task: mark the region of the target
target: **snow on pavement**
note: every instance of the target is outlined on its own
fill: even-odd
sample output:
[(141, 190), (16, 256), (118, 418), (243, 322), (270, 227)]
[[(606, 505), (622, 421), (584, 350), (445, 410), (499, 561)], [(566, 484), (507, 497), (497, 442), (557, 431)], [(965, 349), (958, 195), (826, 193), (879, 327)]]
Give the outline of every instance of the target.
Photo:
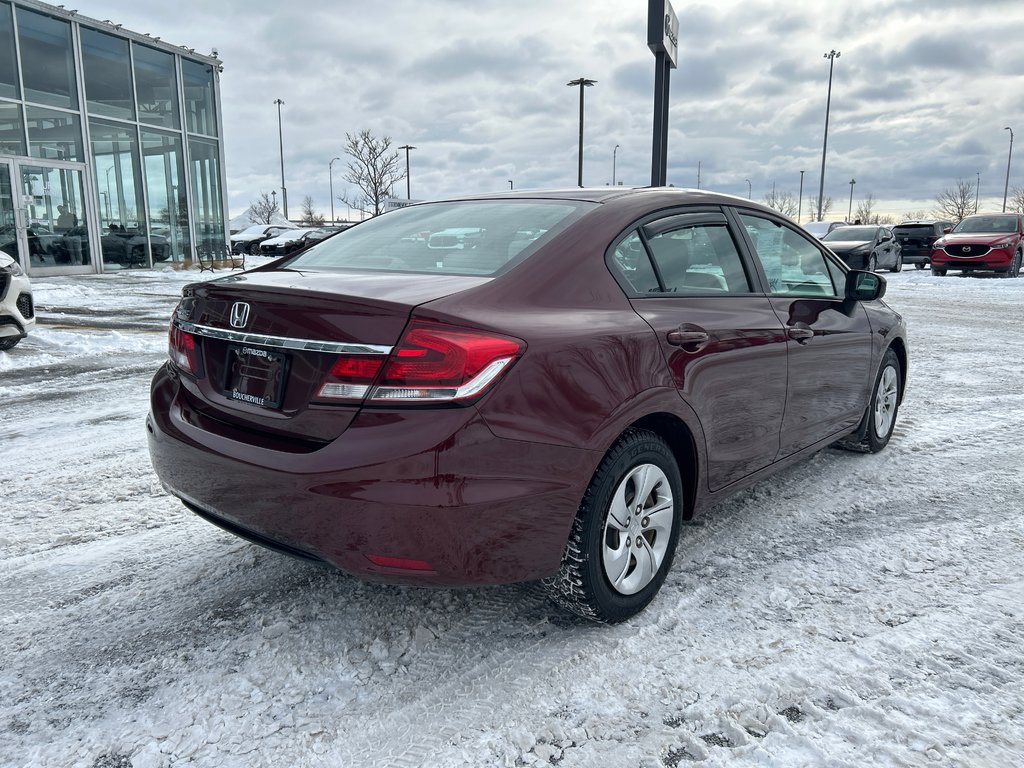
[(167, 320), (183, 283), (200, 275), (167, 271), (34, 280), (41, 324), (17, 348), (0, 355), (0, 434), (4, 522), (0, 530), (0, 766), (381, 766), (1007, 766), (1024, 764), (1024, 486), (1017, 455), (1024, 424), (1024, 280), (946, 277), (911, 271), (889, 276), (889, 302), (908, 319), (911, 343), (910, 383), (893, 442), (874, 457), (826, 450), (719, 505), (683, 530), (674, 570), (649, 610), (623, 625), (603, 628), (566, 618), (527, 585), (461, 590), (432, 590), (374, 585), (251, 546), (198, 519), (162, 491), (149, 465), (144, 426), (150, 375), (165, 357)]

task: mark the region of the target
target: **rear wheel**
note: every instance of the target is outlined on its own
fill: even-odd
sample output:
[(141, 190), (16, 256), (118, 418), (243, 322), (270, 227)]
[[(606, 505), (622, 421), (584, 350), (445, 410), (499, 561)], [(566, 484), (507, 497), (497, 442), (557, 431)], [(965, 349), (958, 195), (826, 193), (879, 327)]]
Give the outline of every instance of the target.
[(934, 276), (945, 276), (947, 272), (946, 268), (941, 268), (933, 266), (931, 268), (931, 274)]
[(922, 270), (925, 268), (926, 264), (923, 262), (918, 262), (914, 264), (917, 270)]
[(671, 565), (678, 537), (683, 504), (680, 472), (670, 448), (659, 436), (646, 430), (630, 429), (610, 449), (595, 472), (576, 515), (558, 574), (544, 582), (547, 593), (561, 607), (591, 620), (613, 623), (625, 620), (641, 611), (657, 594)]

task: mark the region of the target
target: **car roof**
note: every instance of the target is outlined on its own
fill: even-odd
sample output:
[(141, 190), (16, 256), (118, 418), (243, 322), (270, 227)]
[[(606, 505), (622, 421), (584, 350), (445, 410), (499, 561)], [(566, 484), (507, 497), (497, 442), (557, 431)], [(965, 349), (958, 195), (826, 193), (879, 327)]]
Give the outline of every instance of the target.
[(751, 209), (779, 216), (779, 212), (767, 206), (747, 198), (704, 190), (676, 187), (639, 187), (607, 186), (591, 188), (563, 188), (540, 190), (509, 190), (503, 192), (442, 198), (413, 204), (404, 208), (410, 208), (442, 202), (452, 202), (500, 200), (534, 200), (587, 202), (640, 212), (687, 205), (706, 205), (711, 206), (726, 205)]

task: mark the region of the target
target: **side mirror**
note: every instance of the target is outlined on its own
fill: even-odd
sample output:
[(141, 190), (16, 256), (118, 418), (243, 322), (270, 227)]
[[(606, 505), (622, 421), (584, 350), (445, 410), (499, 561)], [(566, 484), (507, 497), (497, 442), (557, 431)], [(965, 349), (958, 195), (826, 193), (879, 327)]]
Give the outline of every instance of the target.
[(857, 270), (852, 270), (847, 273), (845, 292), (845, 298), (856, 301), (872, 301), (882, 298), (886, 291), (886, 281), (884, 277), (872, 272)]
[(944, 227), (943, 230), (943, 234), (948, 234), (952, 231), (952, 227)]

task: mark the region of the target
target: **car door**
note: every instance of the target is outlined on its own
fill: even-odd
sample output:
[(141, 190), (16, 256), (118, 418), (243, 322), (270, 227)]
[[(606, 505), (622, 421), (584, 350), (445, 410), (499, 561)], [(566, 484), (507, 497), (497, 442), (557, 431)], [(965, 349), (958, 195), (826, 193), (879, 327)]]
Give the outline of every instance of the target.
[(753, 289), (752, 266), (743, 260), (724, 213), (716, 212), (664, 216), (631, 231), (615, 245), (611, 261), (629, 295), (634, 310), (655, 330), (676, 388), (698, 416), (706, 441), (708, 487), (715, 491), (771, 463), (779, 452), (779, 437), (787, 393), (787, 340), (769, 297)]
[(763, 214), (740, 210), (737, 214), (774, 310), (785, 327), (788, 349), (788, 393), (780, 440), (780, 458), (846, 431), (859, 423), (867, 403), (871, 372), (872, 332), (867, 313), (859, 302), (845, 300), (844, 269), (831, 259), (812, 241), (787, 222)]

